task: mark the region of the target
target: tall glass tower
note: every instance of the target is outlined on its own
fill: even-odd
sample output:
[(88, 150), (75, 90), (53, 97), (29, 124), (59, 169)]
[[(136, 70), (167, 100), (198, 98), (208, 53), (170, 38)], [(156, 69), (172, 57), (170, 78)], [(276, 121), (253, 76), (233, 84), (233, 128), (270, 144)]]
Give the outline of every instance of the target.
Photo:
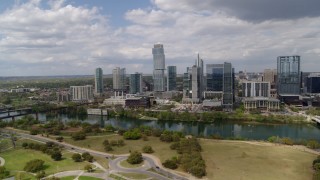
[(130, 74), (130, 94), (133, 94), (142, 93), (142, 74), (140, 73), (136, 73), (134, 74)]
[(208, 91), (222, 92), (223, 90), (223, 80), (224, 64), (207, 64), (206, 67), (207, 84), (206, 89)]
[(299, 95), (300, 93), (301, 76), (300, 67), (300, 56), (279, 56), (277, 59), (277, 72), (278, 76), (277, 85), (278, 94), (281, 95)]
[(152, 48), (153, 57), (154, 69), (153, 73), (154, 91), (161, 92), (165, 91), (165, 80), (164, 76), (165, 64), (165, 58), (164, 49), (162, 44), (155, 44), (153, 50)]
[(103, 72), (102, 68), (96, 68), (95, 73), (95, 93), (98, 94), (102, 94), (104, 89), (103, 88)]
[(168, 66), (167, 69), (167, 91), (171, 91), (176, 90), (176, 79), (177, 75), (176, 66)]

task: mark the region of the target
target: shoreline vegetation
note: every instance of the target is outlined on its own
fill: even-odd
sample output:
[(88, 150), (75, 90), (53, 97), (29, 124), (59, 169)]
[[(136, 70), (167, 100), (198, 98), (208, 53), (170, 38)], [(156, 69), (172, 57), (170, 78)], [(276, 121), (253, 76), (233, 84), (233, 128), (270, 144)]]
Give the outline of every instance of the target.
[(167, 111), (156, 111), (146, 110), (141, 108), (137, 109), (128, 109), (118, 108), (116, 111), (112, 110), (108, 110), (108, 117), (112, 117), (117, 118), (117, 117), (124, 118), (130, 118), (142, 120), (148, 120), (152, 121), (156, 120), (161, 121), (166, 121), (189, 122), (206, 122), (211, 123), (232, 122), (251, 123), (274, 124), (289, 124), (293, 123), (298, 124), (314, 124), (314, 122), (306, 120), (306, 118), (302, 116), (298, 116), (278, 114), (272, 114), (250, 113), (246, 113), (241, 110), (238, 110), (234, 112), (228, 113), (229, 112), (216, 111), (197, 113), (185, 111), (186, 112), (173, 112), (169, 110)]

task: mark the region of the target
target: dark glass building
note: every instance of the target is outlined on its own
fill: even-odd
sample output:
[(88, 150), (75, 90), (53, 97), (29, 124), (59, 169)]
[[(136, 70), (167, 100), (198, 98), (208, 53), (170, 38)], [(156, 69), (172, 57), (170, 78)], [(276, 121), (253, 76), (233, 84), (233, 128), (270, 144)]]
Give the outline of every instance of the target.
[(298, 95), (300, 94), (301, 82), (300, 61), (300, 56), (279, 56), (277, 59), (277, 73), (278, 77), (277, 82), (277, 90), (279, 95)]
[(142, 74), (140, 73), (136, 73), (134, 74), (130, 74), (130, 94), (133, 94), (142, 93)]
[(306, 86), (305, 84), (307, 91), (307, 93), (315, 94), (316, 93), (320, 93), (320, 73), (316, 74), (310, 74), (306, 79)]
[(98, 94), (102, 94), (104, 90), (103, 81), (103, 72), (102, 68), (96, 68), (95, 71), (95, 93)]
[(172, 91), (176, 90), (176, 81), (177, 73), (176, 66), (168, 66), (167, 69), (167, 91)]
[(206, 90), (209, 91), (223, 91), (223, 79), (224, 65), (222, 64), (207, 64), (206, 67), (206, 71), (207, 85)]

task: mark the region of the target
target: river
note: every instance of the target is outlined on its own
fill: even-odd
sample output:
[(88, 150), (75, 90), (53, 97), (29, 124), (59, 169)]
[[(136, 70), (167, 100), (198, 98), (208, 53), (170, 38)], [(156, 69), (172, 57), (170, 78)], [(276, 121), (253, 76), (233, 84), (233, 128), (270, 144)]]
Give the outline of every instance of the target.
[(250, 139), (255, 140), (265, 140), (271, 136), (288, 137), (296, 140), (307, 139), (314, 139), (320, 141), (320, 127), (314, 124), (268, 124), (252, 123), (252, 124), (237, 122), (206, 123), (204, 122), (188, 122), (166, 121), (151, 121), (134, 119), (122, 118), (111, 118), (109, 119), (105, 116), (99, 116), (89, 115), (83, 119), (75, 118), (70, 118), (65, 114), (59, 114), (55, 116), (48, 116), (45, 114), (39, 114), (39, 120), (43, 122), (56, 119), (66, 122), (72, 120), (78, 120), (92, 124), (97, 123), (102, 127), (110, 124), (115, 127), (126, 129), (137, 127), (142, 125), (146, 126), (150, 126), (156, 128), (165, 129), (173, 131), (180, 131), (184, 133), (198, 136), (202, 136), (219, 135), (224, 138), (233, 137), (238, 137)]

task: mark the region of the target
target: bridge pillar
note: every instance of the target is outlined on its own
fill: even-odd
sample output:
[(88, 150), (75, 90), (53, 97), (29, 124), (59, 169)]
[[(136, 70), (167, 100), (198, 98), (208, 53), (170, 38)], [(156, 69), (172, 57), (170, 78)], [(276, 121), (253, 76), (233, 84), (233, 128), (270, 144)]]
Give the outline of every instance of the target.
[(15, 116), (12, 116), (12, 122), (15, 123)]
[(36, 120), (38, 121), (39, 120), (38, 116), (38, 112), (36, 112), (35, 116), (36, 114)]

